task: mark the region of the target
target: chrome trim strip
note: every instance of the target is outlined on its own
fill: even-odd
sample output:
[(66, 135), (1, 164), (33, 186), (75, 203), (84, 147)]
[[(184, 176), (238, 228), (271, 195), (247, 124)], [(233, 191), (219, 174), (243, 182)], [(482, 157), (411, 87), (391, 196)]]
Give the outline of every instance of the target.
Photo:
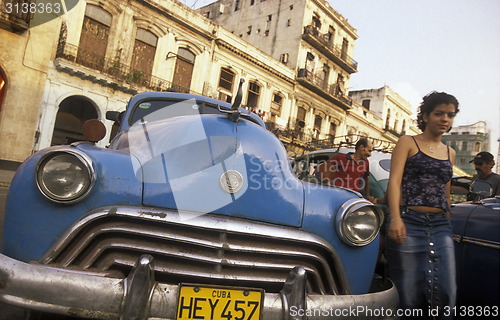
[[(350, 288), (340, 258), (333, 247), (327, 241), (313, 234), (295, 229), (250, 221), (232, 217), (207, 214), (201, 216), (195, 214), (191, 217), (184, 211), (181, 216), (177, 211), (154, 208), (134, 207), (104, 207), (92, 211), (69, 229), (40, 260), (41, 263), (67, 267), (76, 263), (76, 268), (83, 269), (90, 267), (100, 253), (108, 248), (131, 248), (144, 253), (157, 254), (166, 253), (165, 259), (173, 259), (183, 257), (199, 263), (208, 263), (225, 267), (251, 269), (259, 268), (284, 273), (296, 266), (297, 260), (303, 261), (303, 265), (322, 293), (349, 294)], [(238, 254), (236, 257), (216, 256), (196, 250), (184, 251), (163, 251), (142, 240), (145, 236), (152, 237), (159, 241), (177, 241), (223, 253), (227, 251)], [(181, 276), (208, 276), (200, 271), (175, 269), (175, 265), (157, 261), (155, 269), (166, 274), (177, 274)], [(274, 283), (284, 281), (284, 278), (259, 278), (259, 274), (254, 276), (250, 273), (235, 273), (238, 280)], [(100, 244), (97, 249), (89, 245), (93, 240), (106, 232), (121, 234), (128, 237), (115, 237), (111, 242)], [(182, 234), (188, 228), (218, 235), (216, 239), (195, 238), (190, 234)], [(135, 261), (123, 260), (126, 256), (116, 256), (112, 260), (102, 259), (99, 267), (114, 264), (131, 265)], [(260, 240), (252, 245), (246, 245), (227, 239), (227, 235), (236, 235), (237, 239), (241, 236)], [(271, 259), (252, 260), (252, 254), (273, 257), (294, 257), (288, 262), (275, 262)], [(210, 279), (225, 279), (227, 274), (211, 272)], [(141, 229), (136, 220), (141, 220), (149, 224), (151, 229)], [(274, 248), (270, 241), (276, 241), (291, 248), (284, 247)], [(86, 231), (93, 222), (98, 226), (79, 237), (80, 232)], [(100, 224), (107, 217), (111, 218), (109, 224)], [(133, 221), (129, 225), (122, 222), (123, 218)], [(321, 255), (318, 249), (325, 250)]]
[(494, 249), (500, 249), (500, 242), (487, 240), (474, 238), (472, 237), (463, 236), (462, 238), (462, 242), (467, 243), (474, 244), (480, 246), (486, 247)]

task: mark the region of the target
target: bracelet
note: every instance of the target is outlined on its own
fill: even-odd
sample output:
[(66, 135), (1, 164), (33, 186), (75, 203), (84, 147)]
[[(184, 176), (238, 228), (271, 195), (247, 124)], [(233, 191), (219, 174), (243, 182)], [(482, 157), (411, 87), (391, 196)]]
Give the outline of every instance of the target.
[(402, 218), (400, 217), (396, 218), (392, 218), (388, 221), (391, 222), (398, 220), (402, 220)]

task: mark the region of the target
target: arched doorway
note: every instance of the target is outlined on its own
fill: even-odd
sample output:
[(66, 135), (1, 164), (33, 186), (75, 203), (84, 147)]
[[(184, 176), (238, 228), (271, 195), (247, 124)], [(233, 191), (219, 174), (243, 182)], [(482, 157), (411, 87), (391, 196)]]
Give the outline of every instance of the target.
[(82, 126), (84, 122), (90, 119), (97, 119), (98, 115), (95, 106), (91, 100), (82, 96), (72, 96), (63, 100), (60, 104), (56, 119), (51, 144), (51, 146), (71, 143), (77, 141), (85, 140), (83, 135)]

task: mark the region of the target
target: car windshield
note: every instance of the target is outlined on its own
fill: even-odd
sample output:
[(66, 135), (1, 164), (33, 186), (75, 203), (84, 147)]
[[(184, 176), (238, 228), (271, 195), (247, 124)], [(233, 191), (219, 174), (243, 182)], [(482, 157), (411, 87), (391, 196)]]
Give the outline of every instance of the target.
[(194, 99), (184, 100), (160, 99), (155, 100), (143, 100), (136, 104), (129, 119), (129, 126), (139, 121), (152, 121), (165, 119), (182, 116), (205, 114), (219, 114), (220, 112), (216, 106), (203, 103)]

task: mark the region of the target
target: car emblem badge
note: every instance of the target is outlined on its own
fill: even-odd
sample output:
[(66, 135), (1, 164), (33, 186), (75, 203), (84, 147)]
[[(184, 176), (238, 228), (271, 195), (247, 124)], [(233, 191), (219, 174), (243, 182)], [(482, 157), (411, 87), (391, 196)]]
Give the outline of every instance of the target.
[(223, 190), (229, 193), (233, 194), (237, 192), (242, 188), (243, 184), (243, 177), (240, 172), (239, 172), (235, 170), (228, 170), (221, 175), (220, 179), (220, 183)]

